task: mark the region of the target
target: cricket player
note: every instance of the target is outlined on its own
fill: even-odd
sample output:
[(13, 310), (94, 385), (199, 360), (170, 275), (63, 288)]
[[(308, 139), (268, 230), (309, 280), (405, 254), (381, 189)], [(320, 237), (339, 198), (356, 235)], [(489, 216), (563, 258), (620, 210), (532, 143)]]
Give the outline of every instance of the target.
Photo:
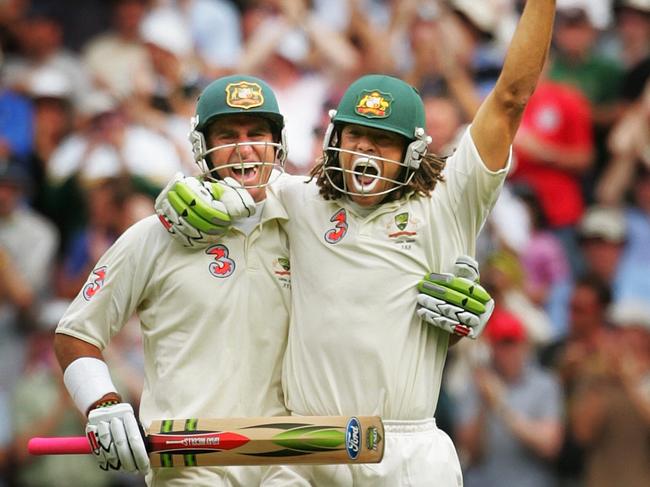
[[(309, 185), (296, 178), (282, 179), (272, 188), (289, 216), (283, 224), (289, 237), (292, 259), (291, 325), (283, 369), (283, 387), (288, 409), (295, 415), (330, 415), (375, 414), (383, 416), (386, 428), (386, 451), (382, 463), (375, 465), (277, 467), (265, 478), (264, 485), (462, 486), (460, 465), (451, 440), (435, 426), (434, 414), (452, 328), (440, 316), (450, 318), (439, 298), (449, 299), (454, 263), (460, 254), (474, 254), (475, 240), (497, 198), (509, 168), (512, 143), (527, 102), (537, 83), (550, 43), (555, 7), (555, 0), (528, 0), (509, 48), (501, 75), (442, 171), (443, 161), (426, 153), (427, 139), (422, 101), (415, 90), (398, 79), (379, 75), (364, 76), (347, 88), (324, 139), (324, 158)], [(416, 297), (421, 304), (437, 304), (437, 319), (430, 311), (412, 312), (412, 304)], [(452, 289), (466, 296), (456, 304), (467, 302), (477, 291), (471, 287)], [(475, 336), (484, 327), (483, 320), (467, 321)], [(421, 276), (433, 269), (437, 273), (422, 281)], [(483, 295), (477, 302), (486, 304)]]
[[(55, 347), (67, 388), (79, 410), (88, 417), (87, 435), (101, 468), (144, 472), (149, 486), (259, 486), (261, 471), (260, 467), (192, 468), (164, 468), (152, 470), (131, 404), (122, 403), (100, 353), (134, 313), (139, 317), (144, 344), (145, 378), (139, 417), (145, 427), (154, 419), (175, 418), (265, 416), (287, 415), (280, 384), (282, 357), (286, 347), (290, 300), (290, 273), (287, 237), (281, 226), (287, 215), (275, 196), (265, 190), (274, 166), (283, 166), (285, 156), (284, 125), (273, 91), (260, 79), (244, 76), (220, 78), (206, 87), (198, 101), (192, 127), (192, 143), (204, 157), (198, 161), (205, 173), (219, 174), (219, 179), (232, 182), (230, 186), (194, 180), (192, 191), (217, 193), (221, 199), (214, 202), (210, 231), (220, 234), (219, 243), (196, 252), (177, 245), (155, 215), (132, 225), (100, 259), (85, 285), (56, 328)], [(172, 224), (191, 232), (187, 239), (201, 238), (178, 220), (163, 223), (171, 229)], [(165, 196), (178, 197), (173, 191)]]

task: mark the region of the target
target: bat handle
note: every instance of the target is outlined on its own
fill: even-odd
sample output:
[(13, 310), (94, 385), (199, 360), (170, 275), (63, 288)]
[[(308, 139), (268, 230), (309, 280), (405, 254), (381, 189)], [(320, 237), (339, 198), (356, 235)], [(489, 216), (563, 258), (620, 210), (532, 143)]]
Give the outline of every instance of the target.
[(83, 436), (75, 437), (35, 437), (30, 439), (28, 443), (28, 452), (33, 455), (73, 454), (87, 454), (91, 453), (91, 448), (87, 438)]

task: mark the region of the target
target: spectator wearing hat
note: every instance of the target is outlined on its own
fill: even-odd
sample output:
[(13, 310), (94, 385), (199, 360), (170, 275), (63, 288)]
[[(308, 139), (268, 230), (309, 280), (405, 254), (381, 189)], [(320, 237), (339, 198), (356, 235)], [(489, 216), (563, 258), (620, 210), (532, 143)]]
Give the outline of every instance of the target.
[(620, 208), (600, 206), (591, 206), (585, 213), (578, 226), (578, 236), (584, 260), (584, 272), (593, 274), (611, 286), (614, 300), (619, 298), (621, 285), (627, 277), (621, 268), (621, 260), (627, 243), (627, 227), (624, 213)]
[(491, 358), (490, 362), (476, 368), (474, 382), (468, 384), (466, 393), (459, 397), (457, 438), (461, 459), (465, 464), (464, 485), (485, 487), (520, 486), (553, 486), (556, 481), (549, 463), (558, 453), (562, 437), (562, 398), (559, 385), (553, 376), (539, 367), (531, 356), (524, 326), (515, 316), (497, 306), (484, 333), (489, 345)]
[(570, 411), (570, 425), (575, 438), (585, 449), (586, 468), (584, 486), (589, 487), (602, 487), (614, 485), (623, 485), (627, 487), (645, 486), (650, 476), (650, 443), (648, 439), (650, 432), (650, 306), (644, 302), (627, 300), (614, 304), (609, 316), (614, 328), (607, 341), (603, 342), (595, 354), (602, 366), (598, 368), (582, 369), (576, 377), (574, 397)]
[(24, 204), (24, 192), (28, 183), (27, 173), (19, 163), (11, 159), (0, 159), (0, 388), (12, 392), (24, 359), (24, 334), (33, 323), (32, 312), (41, 300), (51, 292), (54, 263), (58, 242), (58, 234), (53, 225)]

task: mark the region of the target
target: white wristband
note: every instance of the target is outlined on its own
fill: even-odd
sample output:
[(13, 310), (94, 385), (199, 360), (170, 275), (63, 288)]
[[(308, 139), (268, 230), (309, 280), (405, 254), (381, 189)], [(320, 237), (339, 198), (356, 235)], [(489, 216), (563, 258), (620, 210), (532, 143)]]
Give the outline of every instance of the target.
[(105, 395), (112, 392), (117, 393), (116, 389), (112, 382), (107, 365), (104, 361), (91, 357), (81, 357), (70, 363), (64, 372), (64, 383), (72, 399), (80, 411), (85, 415), (89, 407)]

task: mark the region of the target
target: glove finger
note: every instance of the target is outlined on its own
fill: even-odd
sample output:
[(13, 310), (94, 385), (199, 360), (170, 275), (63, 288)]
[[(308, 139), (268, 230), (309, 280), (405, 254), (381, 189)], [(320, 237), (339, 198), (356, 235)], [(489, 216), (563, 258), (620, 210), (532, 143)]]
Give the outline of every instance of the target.
[(437, 314), (425, 308), (419, 308), (416, 312), (424, 321), (449, 333), (463, 337), (470, 335), (471, 329), (464, 325), (452, 319)]
[(110, 422), (110, 429), (118, 456), (121, 462), (123, 469), (130, 472), (134, 472), (136, 469), (134, 460), (128, 441), (122, 418), (112, 418)]
[(103, 457), (104, 466), (100, 465), (103, 469), (107, 470), (111, 468), (116, 470), (120, 468), (120, 463), (108, 422), (106, 421), (100, 421), (97, 425), (97, 436), (101, 449), (100, 456)]
[(193, 227), (202, 232), (211, 234), (220, 233), (224, 233), (224, 226), (207, 220), (198, 215), (175, 191), (170, 191), (168, 194), (168, 199), (175, 211), (179, 214), (179, 218), (184, 219)]
[(123, 418), (123, 420), (127, 438), (135, 463), (137, 469), (142, 472), (148, 471), (150, 467), (150, 464), (148, 455), (142, 435), (135, 416), (129, 415)]
[[(445, 274), (431, 274), (417, 284), (420, 292), (439, 298), (449, 303), (459, 306), (466, 310), (479, 315), (485, 311), (485, 307), (484, 303), (474, 298), (473, 294), (478, 292), (483, 299), (483, 293), (490, 299), (488, 293), (483, 289), (478, 290), (473, 286), (479, 286), (473, 282), (469, 286), (470, 281)], [(451, 285), (461, 289), (466, 289), (467, 293), (460, 292)]]
[(472, 280), (462, 277), (455, 276), (451, 274), (439, 274), (433, 273), (426, 277), (425, 280), (429, 280), (448, 287), (473, 298), (484, 304), (492, 298), (487, 291), (478, 283)]
[(463, 255), (458, 257), (454, 265), (454, 275), (465, 278), (473, 282), (478, 282), (480, 278), (480, 274), (478, 262), (470, 256), (466, 255)]
[(183, 207), (189, 209), (202, 219), (217, 225), (229, 225), (231, 218), (227, 213), (225, 206), (221, 202), (214, 200), (210, 193), (194, 179), (188, 179), (188, 181), (194, 181), (196, 184), (187, 184), (183, 182), (177, 183), (169, 193), (168, 198), (174, 192), (184, 203)]

